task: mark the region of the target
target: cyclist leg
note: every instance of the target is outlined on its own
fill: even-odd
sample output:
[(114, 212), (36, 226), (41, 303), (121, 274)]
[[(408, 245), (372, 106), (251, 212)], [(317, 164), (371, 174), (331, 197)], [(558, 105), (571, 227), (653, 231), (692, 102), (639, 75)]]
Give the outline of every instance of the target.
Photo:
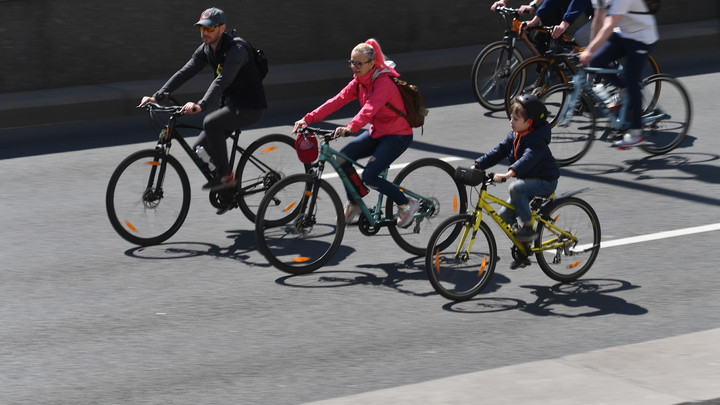
[(642, 96), (641, 87), (642, 73), (647, 63), (649, 52), (653, 49), (655, 44), (647, 44), (630, 39), (624, 38), (622, 41), (626, 51), (624, 70), (627, 83), (627, 88), (631, 117), (631, 129), (642, 129)]
[(368, 186), (381, 192), (400, 206), (408, 203), (408, 198), (389, 181), (380, 177), (383, 170), (388, 167), (398, 158), (402, 155), (412, 142), (414, 135), (387, 135), (377, 138), (377, 146), (362, 175), (363, 182)]
[[(341, 149), (340, 153), (355, 161), (362, 158), (372, 156), (378, 145), (377, 140), (372, 138), (367, 130), (359, 135), (353, 140)], [(337, 160), (342, 170), (346, 172), (352, 167), (352, 163), (338, 156)], [(347, 201), (352, 201), (349, 191), (346, 189)]]
[(551, 194), (557, 189), (558, 180), (554, 180), (550, 181), (536, 178), (530, 178), (528, 179), (520, 179), (510, 184), (509, 189), (510, 197), (510, 201), (516, 209), (517, 215), (524, 222), (529, 222), (532, 218), (529, 203), (530, 199), (537, 196), (546, 196)]
[[(612, 66), (613, 62), (617, 61), (625, 56), (625, 50), (621, 42), (621, 38), (617, 33), (613, 33), (607, 41), (599, 49), (590, 63), (590, 67), (599, 68), (607, 68)], [(622, 88), (626, 87), (626, 83), (623, 76), (619, 76), (614, 74), (598, 74), (598, 78), (617, 87)]]
[(228, 131), (247, 127), (259, 121), (264, 114), (264, 109), (251, 109), (235, 108), (230, 101), (225, 106), (208, 114), (205, 118), (203, 124), (203, 129), (195, 145), (203, 145), (208, 151), (213, 161), (218, 168), (218, 177), (228, 175), (233, 170), (229, 166), (226, 140)]

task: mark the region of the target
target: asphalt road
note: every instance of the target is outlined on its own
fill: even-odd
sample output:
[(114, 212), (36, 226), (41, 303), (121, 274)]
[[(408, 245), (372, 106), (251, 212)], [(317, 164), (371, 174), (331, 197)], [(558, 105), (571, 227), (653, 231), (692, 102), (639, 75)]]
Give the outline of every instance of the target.
[[(190, 168), (187, 156), (179, 157), (190, 173), (193, 195), (190, 213), (181, 230), (164, 245), (146, 248), (133, 247), (114, 233), (105, 214), (104, 195), (110, 174), (123, 158), (136, 150), (152, 147), (155, 134), (143, 117), (0, 130), (0, 171), (2, 178), (0, 253), (0, 404), (298, 404), (578, 353), (720, 327), (718, 230), (633, 239), (625, 239), (720, 223), (720, 137), (716, 136), (720, 75), (717, 62), (688, 64), (681, 59), (667, 62), (691, 93), (695, 113), (687, 141), (665, 156), (650, 156), (639, 150), (617, 151), (600, 139), (580, 162), (562, 170), (558, 192), (592, 186), (582, 197), (592, 204), (601, 219), (604, 246), (595, 264), (576, 289), (566, 289), (546, 277), (537, 266), (509, 271), (509, 243), (498, 238), (502, 257), (490, 288), (470, 302), (455, 305), (435, 293), (425, 277), (422, 259), (409, 256), (396, 246), (386, 231), (370, 238), (348, 228), (342, 247), (330, 265), (308, 276), (290, 277), (269, 266), (255, 248), (253, 226), (236, 210), (218, 217), (200, 189), (204, 179)], [(504, 114), (487, 114), (473, 99), (465, 80), (423, 88), (431, 112), (426, 127), (397, 163), (405, 163), (427, 156), (455, 159), (452, 164), (467, 164), (501, 140), (509, 126)], [(247, 141), (271, 132), (289, 133), (292, 123), (318, 100), (300, 100), (268, 116), (264, 126), (243, 132)], [(345, 124), (347, 109), (330, 121)], [(503, 186), (492, 191), (505, 196)]]

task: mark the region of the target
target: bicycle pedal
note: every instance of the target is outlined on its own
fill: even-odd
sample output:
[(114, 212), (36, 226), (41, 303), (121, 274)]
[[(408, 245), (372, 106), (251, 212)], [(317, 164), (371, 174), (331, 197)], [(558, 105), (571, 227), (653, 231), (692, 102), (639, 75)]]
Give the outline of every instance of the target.
[(618, 147), (614, 147), (618, 150), (628, 150), (632, 149), (632, 147), (622, 146), (616, 146)]

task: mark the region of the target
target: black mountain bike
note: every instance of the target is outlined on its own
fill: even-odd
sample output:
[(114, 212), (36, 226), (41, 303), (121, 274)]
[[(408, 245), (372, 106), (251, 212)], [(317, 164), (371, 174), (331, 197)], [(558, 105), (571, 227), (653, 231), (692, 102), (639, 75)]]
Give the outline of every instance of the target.
[[(173, 236), (183, 224), (189, 210), (191, 195), (188, 176), (179, 161), (170, 153), (173, 140), (179, 143), (206, 179), (210, 181), (215, 174), (208, 163), (204, 162), (176, 129), (181, 128), (202, 129), (194, 126), (177, 123), (178, 117), (182, 116), (181, 106), (163, 106), (153, 102), (145, 105), (152, 119), (158, 113), (170, 114), (167, 123), (161, 131), (155, 148), (135, 152), (122, 161), (111, 176), (106, 193), (106, 208), (111, 224), (121, 237), (132, 243), (143, 246), (159, 244)], [(244, 149), (238, 145), (240, 131), (236, 130), (229, 135), (233, 143), (231, 148), (230, 167), (234, 166), (236, 154), (240, 154), (235, 174), (238, 181), (236, 187), (208, 193), (210, 202), (216, 208), (239, 208), (250, 221), (255, 222), (257, 208), (265, 193), (270, 187), (289, 174), (306, 172), (310, 166), (297, 161), (293, 138), (283, 134), (272, 134), (261, 137)]]

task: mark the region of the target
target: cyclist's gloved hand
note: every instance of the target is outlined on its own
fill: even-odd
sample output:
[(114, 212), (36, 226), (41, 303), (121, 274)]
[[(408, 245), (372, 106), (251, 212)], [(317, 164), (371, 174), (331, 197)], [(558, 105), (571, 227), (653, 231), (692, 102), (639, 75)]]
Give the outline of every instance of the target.
[(351, 132), (351, 130), (349, 128), (345, 127), (337, 127), (335, 131), (335, 136), (336, 138), (340, 137), (344, 137), (350, 134)]

